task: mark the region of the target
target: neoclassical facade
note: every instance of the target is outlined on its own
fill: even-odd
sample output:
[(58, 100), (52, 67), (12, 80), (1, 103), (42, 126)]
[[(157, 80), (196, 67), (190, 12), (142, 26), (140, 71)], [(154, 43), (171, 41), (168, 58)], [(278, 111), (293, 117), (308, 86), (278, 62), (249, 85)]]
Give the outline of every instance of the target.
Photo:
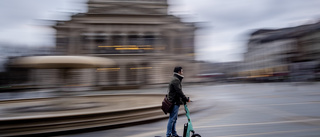
[(191, 23), (182, 23), (179, 18), (167, 14), (168, 7), (167, 0), (88, 0), (88, 12), (73, 15), (70, 21), (59, 21), (53, 27), (56, 31), (56, 49), (63, 54), (72, 55), (85, 55), (103, 57), (112, 59), (118, 64), (114, 66), (106, 68), (97, 68), (94, 70), (87, 70), (80, 73), (76, 73), (80, 84), (85, 79), (91, 79), (87, 83), (104, 87), (113, 86), (138, 85), (145, 85), (167, 83), (171, 76), (174, 66), (181, 66), (185, 68), (184, 70), (187, 78), (185, 82), (195, 82), (194, 76), (197, 74), (196, 64), (194, 60), (194, 34), (196, 27)]
[(244, 77), (253, 78), (268, 78), (268, 76), (270, 80), (289, 80), (293, 81), (302, 80), (313, 79), (315, 71), (318, 71), (320, 62), (320, 55), (319, 57), (320, 50), (319, 46), (320, 36), (319, 29), (320, 31), (320, 22), (312, 24), (307, 24), (299, 26), (287, 28), (276, 29), (272, 30), (266, 29), (261, 29), (256, 31), (251, 34), (247, 46), (247, 51), (244, 55), (244, 61), (242, 67), (239, 71), (239, 76)]

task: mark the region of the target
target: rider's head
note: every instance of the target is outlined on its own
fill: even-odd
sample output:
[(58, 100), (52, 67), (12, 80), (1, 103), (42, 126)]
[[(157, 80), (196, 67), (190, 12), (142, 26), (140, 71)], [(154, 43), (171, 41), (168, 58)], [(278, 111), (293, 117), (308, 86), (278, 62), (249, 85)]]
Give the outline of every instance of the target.
[(179, 74), (182, 75), (183, 75), (183, 71), (182, 67), (178, 66), (174, 68), (174, 72)]

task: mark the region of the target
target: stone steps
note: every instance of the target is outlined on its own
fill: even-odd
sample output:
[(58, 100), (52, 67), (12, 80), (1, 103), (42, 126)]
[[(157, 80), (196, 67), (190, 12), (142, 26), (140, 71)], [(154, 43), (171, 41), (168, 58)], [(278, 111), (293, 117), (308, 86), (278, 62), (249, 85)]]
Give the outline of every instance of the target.
[[(117, 105), (117, 101), (112, 103), (109, 101), (109, 106), (99, 109), (95, 109), (95, 111), (88, 112), (89, 110), (80, 111), (84, 113), (74, 113), (71, 111), (63, 111), (64, 114), (55, 113), (43, 115), (33, 116), (29, 114), (22, 117), (14, 117), (0, 118), (0, 136), (10, 136), (31, 135), (58, 132), (78, 130), (85, 129), (101, 127), (105, 127), (121, 125), (160, 119), (168, 117), (169, 116), (164, 114), (160, 108), (162, 99), (163, 99), (164, 95), (160, 94), (125, 94), (121, 95), (102, 95), (83, 97), (92, 100), (96, 100), (99, 98), (124, 98), (132, 99), (133, 96), (136, 97), (137, 101), (132, 101), (137, 104), (131, 104), (131, 106), (127, 106), (127, 108), (107, 110), (109, 108), (111, 109), (113, 105)], [(180, 107), (179, 114), (185, 114), (183, 107)], [(143, 102), (143, 100), (148, 98), (152, 98), (151, 101)], [(29, 99), (23, 101), (31, 103), (33, 101)], [(42, 98), (43, 99), (34, 99), (40, 101), (47, 100)], [(16, 100), (10, 102), (17, 103), (20, 101)], [(196, 109), (192, 109), (192, 104), (190, 110), (197, 111)], [(4, 105), (4, 102), (0, 103)], [(100, 110), (105, 108), (106, 110)]]

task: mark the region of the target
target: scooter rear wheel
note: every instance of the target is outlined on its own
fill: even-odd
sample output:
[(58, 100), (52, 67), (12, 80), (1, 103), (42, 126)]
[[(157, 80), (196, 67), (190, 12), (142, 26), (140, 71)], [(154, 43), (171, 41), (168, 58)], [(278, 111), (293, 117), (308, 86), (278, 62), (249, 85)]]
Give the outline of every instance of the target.
[(198, 134), (195, 134), (190, 137), (202, 137)]

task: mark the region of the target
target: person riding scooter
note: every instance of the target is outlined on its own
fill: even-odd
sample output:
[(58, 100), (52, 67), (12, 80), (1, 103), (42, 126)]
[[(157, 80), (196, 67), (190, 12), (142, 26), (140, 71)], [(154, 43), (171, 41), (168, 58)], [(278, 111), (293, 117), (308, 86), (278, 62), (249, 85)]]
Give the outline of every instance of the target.
[(168, 137), (181, 137), (177, 134), (176, 129), (176, 123), (178, 115), (178, 113), (180, 105), (184, 104), (184, 102), (189, 102), (189, 100), (184, 94), (182, 90), (181, 82), (184, 77), (183, 75), (183, 71), (182, 67), (175, 67), (174, 70), (174, 74), (172, 79), (170, 83), (168, 89), (168, 100), (173, 104), (171, 112), (169, 112), (170, 114), (167, 126), (167, 130), (166, 135)]

